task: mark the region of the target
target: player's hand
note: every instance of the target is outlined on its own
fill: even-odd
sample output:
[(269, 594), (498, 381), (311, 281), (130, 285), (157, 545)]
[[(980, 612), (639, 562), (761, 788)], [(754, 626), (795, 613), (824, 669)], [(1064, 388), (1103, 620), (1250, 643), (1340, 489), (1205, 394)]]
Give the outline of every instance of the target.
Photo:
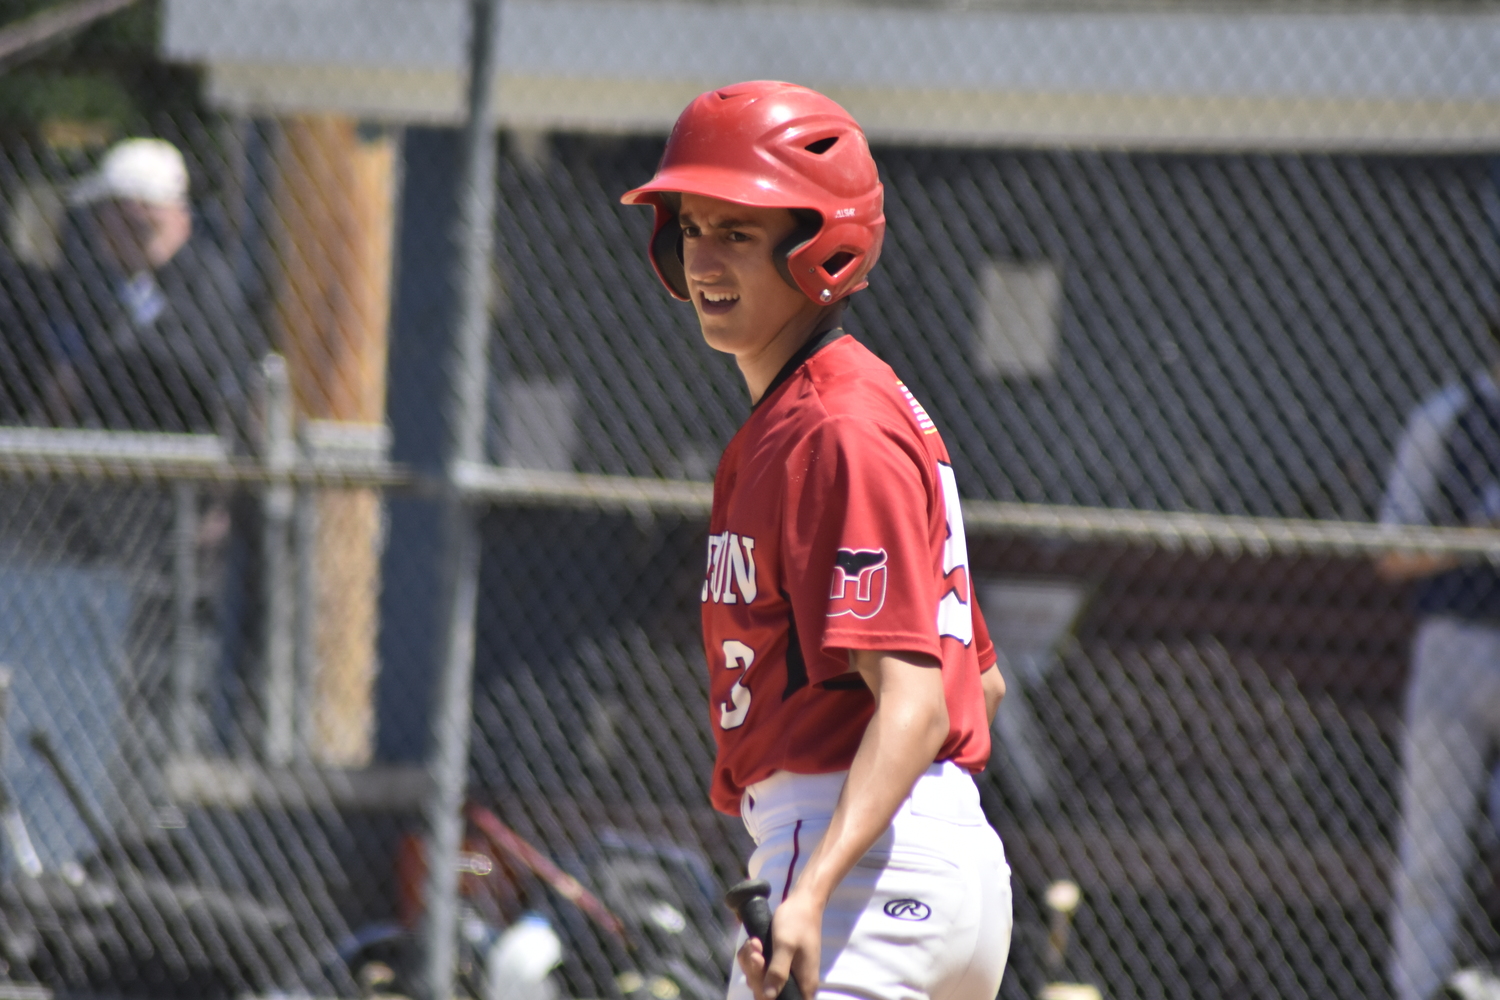
[(737, 960), (746, 977), (753, 997), (759, 998), (762, 990), (765, 970), (764, 954), (760, 940), (750, 936), (737, 952)]
[(818, 986), (821, 952), (821, 928), (823, 908), (794, 891), (776, 910), (772, 921), (773, 955), (771, 965), (767, 968), (760, 942), (752, 938), (739, 950), (738, 959), (754, 997), (776, 1000), (790, 973), (794, 974), (805, 1000), (814, 1000)]

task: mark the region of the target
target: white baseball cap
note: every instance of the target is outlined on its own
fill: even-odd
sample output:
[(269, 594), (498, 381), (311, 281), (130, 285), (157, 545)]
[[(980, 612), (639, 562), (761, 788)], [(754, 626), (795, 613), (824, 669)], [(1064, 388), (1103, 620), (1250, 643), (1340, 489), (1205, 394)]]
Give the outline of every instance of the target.
[(70, 191), (69, 202), (74, 205), (85, 205), (112, 199), (130, 200), (162, 205), (180, 204), (186, 201), (189, 188), (188, 174), (184, 158), (177, 148), (163, 139), (124, 139), (109, 150), (97, 170), (77, 182)]

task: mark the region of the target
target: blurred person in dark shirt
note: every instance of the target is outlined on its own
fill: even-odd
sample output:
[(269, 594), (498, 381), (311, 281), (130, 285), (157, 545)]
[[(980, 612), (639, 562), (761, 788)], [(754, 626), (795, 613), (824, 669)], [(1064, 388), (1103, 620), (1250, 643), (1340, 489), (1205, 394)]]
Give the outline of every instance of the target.
[[(196, 231), (189, 198), (189, 174), (181, 151), (164, 140), (133, 138), (110, 147), (96, 170), (67, 190), (68, 216), (63, 228), (61, 261), (42, 285), (47, 319), (41, 340), (51, 365), (44, 403), (46, 421), (54, 425), (114, 430), (221, 434), (232, 451), (243, 452), (255, 439), (248, 389), (268, 346), (229, 261), (213, 242)], [(260, 617), (257, 550), (260, 528), (259, 497), (252, 491), (205, 487), (200, 493), (198, 549), (204, 579), (221, 578), (213, 612), (222, 639), (225, 670), (246, 676), (253, 668)]]
[[(1478, 912), (1481, 886), (1474, 883), (1475, 825), (1488, 799), (1495, 798), (1493, 763), (1500, 746), (1500, 568), (1488, 561), (1463, 562), (1453, 555), (1392, 551), (1377, 561), (1377, 573), (1391, 582), (1411, 582), (1421, 623), (1413, 640), (1410, 677), (1405, 697), (1400, 806), (1392, 896), (1390, 973), (1394, 1000), (1428, 1000), (1438, 994), (1459, 961), (1473, 958), (1479, 947), (1464, 930), (1463, 914)], [(1500, 362), (1454, 380), (1424, 400), (1408, 417), (1388, 478), (1379, 514), (1382, 524), (1474, 528), (1500, 526)], [(1490, 320), (1491, 351), (1500, 351), (1500, 320)]]
[(53, 369), (44, 401), (50, 423), (122, 430), (189, 432), (238, 431), (242, 428), (245, 388), (256, 359), (264, 353), (264, 340), (250, 316), (232, 268), (217, 249), (194, 235), (187, 168), (179, 150), (159, 139), (129, 139), (112, 146), (97, 170), (74, 185), (68, 199), (72, 209), (64, 236), (63, 261), (49, 282), (45, 341)]

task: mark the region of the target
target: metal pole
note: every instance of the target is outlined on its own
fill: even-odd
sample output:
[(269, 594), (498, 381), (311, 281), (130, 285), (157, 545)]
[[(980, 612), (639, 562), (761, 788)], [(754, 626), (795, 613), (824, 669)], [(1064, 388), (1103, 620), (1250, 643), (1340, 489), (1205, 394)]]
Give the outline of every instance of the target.
[(496, 187), (496, 145), (492, 99), (496, 60), (499, 0), (471, 0), (468, 103), (451, 285), (457, 307), (448, 363), (447, 432), (442, 501), (442, 614), (438, 664), (440, 670), (431, 717), (428, 764), (433, 787), (426, 811), (429, 859), (424, 938), (424, 973), (419, 1000), (446, 1000), (453, 995), (458, 917), (458, 860), (463, 834), (462, 810), (467, 782), (479, 544), (474, 509), (466, 502), (461, 480), (462, 467), (481, 458), (488, 370), (490, 255), (493, 249)]
[[(294, 661), (295, 567), (290, 549), (290, 529), (296, 493), (290, 485), (270, 485), (263, 494), (263, 597), (262, 755), (268, 766), (283, 766), (292, 760), (294, 748), (295, 665)], [(286, 471), (296, 462), (292, 397), (286, 362), (280, 355), (269, 354), (262, 363), (264, 397), (263, 462), (267, 470)]]
[(184, 757), (192, 756), (196, 751), (198, 699), (196, 607), (199, 589), (197, 558), (198, 514), (198, 488), (194, 483), (182, 482), (174, 487), (175, 516), (173, 562), (173, 646), (171, 736), (174, 753)]
[(293, 623), (293, 649), (295, 700), (293, 719), (293, 758), (299, 761), (308, 761), (315, 742), (316, 686), (320, 667), (316, 639), (318, 617), (322, 611), (318, 604), (317, 534), (319, 524), (318, 493), (303, 488), (297, 492), (292, 519), (292, 543), (295, 571), (295, 619)]

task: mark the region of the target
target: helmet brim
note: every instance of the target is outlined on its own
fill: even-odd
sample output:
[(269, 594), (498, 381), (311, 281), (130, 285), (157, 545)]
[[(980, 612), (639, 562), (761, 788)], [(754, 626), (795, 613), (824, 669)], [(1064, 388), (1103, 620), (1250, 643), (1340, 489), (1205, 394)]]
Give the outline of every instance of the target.
[(751, 207), (796, 209), (806, 207), (796, 195), (762, 179), (752, 180), (742, 171), (703, 165), (682, 165), (664, 168), (648, 183), (624, 193), (621, 198), (623, 205), (658, 204), (661, 194), (693, 194)]

